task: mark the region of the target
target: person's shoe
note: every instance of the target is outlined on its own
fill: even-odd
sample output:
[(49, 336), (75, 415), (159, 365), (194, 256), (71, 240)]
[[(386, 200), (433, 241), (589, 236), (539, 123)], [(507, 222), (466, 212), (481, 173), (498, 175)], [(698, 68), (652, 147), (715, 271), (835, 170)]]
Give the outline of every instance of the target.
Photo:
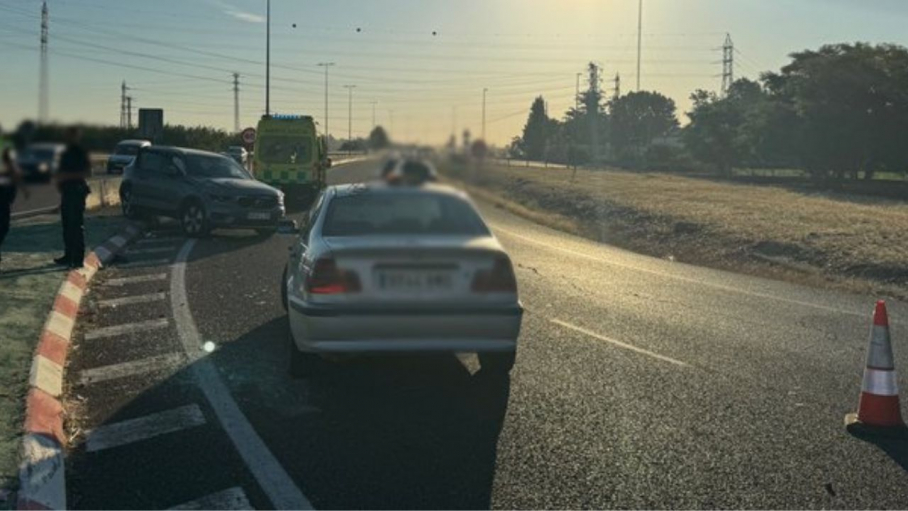
[(71, 258), (68, 256), (61, 256), (63, 257), (56, 258), (53, 260), (54, 264), (61, 266), (69, 266), (71, 263)]

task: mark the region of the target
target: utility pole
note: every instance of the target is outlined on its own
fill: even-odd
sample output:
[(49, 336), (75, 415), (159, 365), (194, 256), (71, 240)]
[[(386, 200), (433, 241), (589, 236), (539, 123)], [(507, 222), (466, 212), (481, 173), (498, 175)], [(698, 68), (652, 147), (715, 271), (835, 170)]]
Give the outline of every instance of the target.
[(589, 99), (587, 102), (587, 117), (588, 119), (592, 145), (592, 155), (594, 164), (598, 159), (599, 153), (599, 119), (600, 107), (599, 100), (601, 99), (600, 78), (600, 71), (598, 66), (594, 63), (590, 63), (589, 68)]
[(329, 68), (336, 64), (333, 62), (322, 62), (317, 65), (325, 68), (325, 87), (324, 92), (325, 96), (324, 101), (324, 112), (325, 132), (326, 142), (329, 137), (329, 115), (328, 86)]
[(639, 92), (641, 87), (641, 66), (642, 44), (642, 24), (643, 0), (639, 0), (638, 7), (638, 24), (637, 57), (636, 91)]
[(42, 4), (41, 17), (40, 42), (40, 58), (39, 111), (38, 118), (40, 124), (44, 124), (48, 121), (49, 99), (48, 68), (48, 38), (49, 16), (47, 3), (45, 0)]
[(583, 73), (578, 72), (576, 75), (576, 82), (575, 105), (575, 111), (579, 112), (580, 106), (580, 79)]
[(127, 112), (127, 129), (132, 129), (132, 104), (133, 96), (126, 96)]
[(126, 85), (126, 83), (124, 79), (121, 85), (120, 108), (120, 128), (127, 128), (127, 91), (131, 89)]
[(270, 44), (271, 10), (271, 1), (267, 0), (266, 9), (266, 75), (265, 108), (265, 115), (270, 117)]
[(372, 107), (372, 127), (374, 130), (377, 125), (376, 122), (376, 108), (377, 102), (378, 101), (375, 100), (371, 101)]
[(723, 66), (722, 77), (722, 85), (721, 92), (723, 96), (727, 96), (729, 92), (730, 88), (734, 81), (734, 46), (730, 34), (727, 33), (725, 41), (722, 48), (723, 52), (723, 58), (722, 62)]
[(348, 152), (352, 150), (352, 121), (353, 89), (356, 88), (356, 85), (344, 85), (344, 88), (348, 89), (348, 137), (349, 147)]
[(234, 83), (233, 81), (234, 103), (234, 131), (239, 133), (240, 129), (239, 99), (239, 73), (233, 73)]
[(616, 73), (615, 77), (613, 81), (614, 85), (612, 89), (612, 95), (613, 99), (619, 98), (621, 93), (621, 82), (620, 73)]
[(483, 88), (482, 115), (482, 133), (481, 131), (482, 140), (485, 141), (486, 137), (486, 99), (488, 88)]

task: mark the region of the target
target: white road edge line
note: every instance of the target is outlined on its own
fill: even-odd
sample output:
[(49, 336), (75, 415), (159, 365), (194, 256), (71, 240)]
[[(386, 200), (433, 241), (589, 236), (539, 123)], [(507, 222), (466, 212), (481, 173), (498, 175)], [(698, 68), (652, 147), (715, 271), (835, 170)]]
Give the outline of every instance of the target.
[(148, 294), (128, 296), (119, 298), (102, 300), (98, 301), (97, 305), (102, 308), (109, 307), (115, 307), (129, 305), (150, 303), (157, 301), (163, 301), (166, 297), (166, 293), (160, 292)]
[(234, 487), (225, 490), (207, 495), (198, 499), (187, 502), (171, 508), (171, 510), (244, 510), (253, 509), (241, 487)]
[(213, 364), (201, 349), (202, 341), (190, 309), (185, 284), (187, 260), (195, 244), (195, 240), (187, 240), (178, 254), (172, 268), (171, 287), (171, 303), (179, 337), (190, 363), (190, 367), (198, 385), (205, 395), (220, 423), (258, 483), (270, 500), (273, 507), (279, 509), (313, 509), (311, 504), (277, 460), (237, 405)]
[(756, 291), (751, 291), (720, 284), (716, 284), (656, 270), (652, 270), (618, 262), (575, 250), (561, 247), (537, 240), (500, 226), (489, 223), (493, 229), (533, 244), (568, 254), (626, 269), (673, 279), (731, 292), (793, 304), (815, 308), (831, 312), (847, 314), (864, 318), (866, 314), (804, 301), (786, 298)]
[(682, 361), (678, 360), (635, 346), (607, 337), (581, 327), (557, 319), (551, 318), (550, 322), (568, 329), (581, 333), (599, 340), (604, 341), (619, 347), (645, 355), (662, 361), (685, 367), (690, 367), (690, 365)]
[(199, 406), (194, 403), (169, 410), (119, 422), (104, 425), (86, 433), (86, 452), (95, 452), (121, 446), (194, 427), (204, 425), (206, 421)]

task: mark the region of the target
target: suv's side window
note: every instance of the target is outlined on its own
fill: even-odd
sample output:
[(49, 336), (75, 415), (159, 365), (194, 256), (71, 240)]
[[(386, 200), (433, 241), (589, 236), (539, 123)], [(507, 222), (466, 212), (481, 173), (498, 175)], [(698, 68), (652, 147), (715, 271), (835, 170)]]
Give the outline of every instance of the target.
[(151, 149), (143, 151), (139, 163), (139, 168), (141, 171), (156, 175), (162, 174), (169, 159), (169, 155), (165, 153)]

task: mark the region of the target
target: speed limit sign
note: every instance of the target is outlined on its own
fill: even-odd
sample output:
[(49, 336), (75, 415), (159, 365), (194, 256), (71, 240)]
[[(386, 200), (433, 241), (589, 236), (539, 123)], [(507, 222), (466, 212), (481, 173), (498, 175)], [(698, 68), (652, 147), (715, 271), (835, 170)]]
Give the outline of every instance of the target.
[(243, 141), (247, 146), (251, 146), (254, 144), (256, 136), (256, 129), (249, 127), (242, 131), (241, 137)]

